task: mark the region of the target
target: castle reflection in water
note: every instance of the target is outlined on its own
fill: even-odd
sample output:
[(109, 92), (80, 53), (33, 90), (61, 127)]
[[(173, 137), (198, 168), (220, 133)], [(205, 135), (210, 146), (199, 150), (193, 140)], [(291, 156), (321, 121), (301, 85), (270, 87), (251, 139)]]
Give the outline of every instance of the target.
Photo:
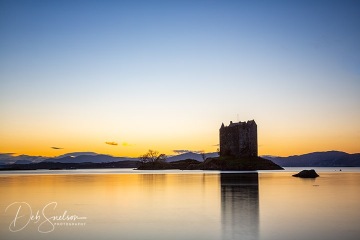
[(258, 173), (221, 173), (221, 205), (222, 231), (223, 239), (240, 239), (244, 240), (259, 239), (259, 196), (258, 177)]

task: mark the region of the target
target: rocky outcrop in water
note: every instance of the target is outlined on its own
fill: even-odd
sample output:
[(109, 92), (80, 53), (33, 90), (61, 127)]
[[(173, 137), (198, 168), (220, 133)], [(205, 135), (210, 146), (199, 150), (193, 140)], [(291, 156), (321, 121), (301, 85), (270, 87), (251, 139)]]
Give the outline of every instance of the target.
[(293, 177), (308, 178), (314, 178), (319, 177), (319, 176), (314, 169), (310, 169), (312, 170), (303, 170), (296, 174), (292, 175)]

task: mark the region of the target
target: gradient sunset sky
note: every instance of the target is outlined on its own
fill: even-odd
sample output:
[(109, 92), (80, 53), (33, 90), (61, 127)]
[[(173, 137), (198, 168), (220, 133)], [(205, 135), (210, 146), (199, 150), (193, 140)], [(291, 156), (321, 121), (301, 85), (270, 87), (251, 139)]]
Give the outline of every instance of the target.
[(0, 1), (0, 153), (10, 153), (49, 156), (61, 155), (68, 152), (89, 151), (117, 156), (138, 156), (151, 148), (167, 154), (174, 154), (173, 150), (193, 150), (216, 151), (219, 140), (218, 132), (222, 122), (254, 120), (258, 123), (259, 154), (287, 156), (315, 151), (339, 150), (351, 153), (360, 152), (360, 1), (165, 1)]

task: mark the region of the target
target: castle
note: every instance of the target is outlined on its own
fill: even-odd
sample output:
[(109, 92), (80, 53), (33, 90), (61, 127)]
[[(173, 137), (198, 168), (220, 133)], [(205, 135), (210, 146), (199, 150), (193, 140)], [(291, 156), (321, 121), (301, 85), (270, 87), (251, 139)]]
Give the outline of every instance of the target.
[(229, 126), (224, 126), (223, 122), (219, 131), (220, 133), (220, 156), (250, 157), (258, 157), (257, 130), (257, 125), (254, 120), (250, 120), (252, 121), (234, 123), (231, 121)]

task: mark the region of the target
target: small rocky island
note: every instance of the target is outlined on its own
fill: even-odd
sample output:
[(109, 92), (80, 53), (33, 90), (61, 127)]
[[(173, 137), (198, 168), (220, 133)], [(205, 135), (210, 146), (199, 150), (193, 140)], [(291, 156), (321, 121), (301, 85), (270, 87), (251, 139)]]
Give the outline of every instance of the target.
[(314, 178), (319, 177), (319, 176), (314, 169), (310, 169), (312, 170), (303, 170), (296, 174), (292, 175), (293, 177), (308, 178)]
[(229, 127), (222, 124), (219, 131), (220, 145), (219, 157), (206, 159), (203, 163), (196, 160), (189, 159), (173, 162), (166, 162), (163, 155), (155, 156), (151, 150), (140, 158), (144, 160), (138, 168), (140, 170), (176, 169), (187, 170), (228, 170), (239, 171), (262, 170), (283, 170), (283, 168), (269, 160), (267, 160), (258, 156), (257, 129), (257, 125), (253, 119), (252, 121), (234, 123), (230, 122)]

